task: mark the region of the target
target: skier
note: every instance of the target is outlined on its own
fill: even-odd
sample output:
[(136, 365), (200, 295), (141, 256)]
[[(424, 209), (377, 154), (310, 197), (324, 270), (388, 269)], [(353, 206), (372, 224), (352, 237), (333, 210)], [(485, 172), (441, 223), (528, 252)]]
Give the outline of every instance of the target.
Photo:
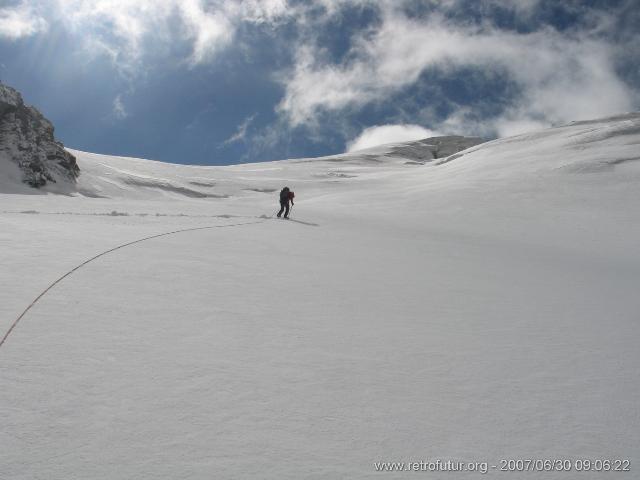
[(295, 205), (294, 204), (293, 200), (295, 196), (293, 191), (290, 190), (289, 187), (284, 187), (280, 192), (280, 202), (281, 208), (277, 215), (279, 219), (284, 211), (284, 218), (288, 219), (290, 209), (289, 202), (291, 202), (291, 206)]

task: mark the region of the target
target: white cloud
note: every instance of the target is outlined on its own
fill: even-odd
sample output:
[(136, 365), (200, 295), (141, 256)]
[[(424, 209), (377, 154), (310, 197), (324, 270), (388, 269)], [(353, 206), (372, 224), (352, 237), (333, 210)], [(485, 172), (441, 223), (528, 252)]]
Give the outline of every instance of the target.
[(210, 59), (220, 50), (230, 43), (233, 37), (234, 30), (231, 21), (226, 15), (224, 11), (218, 11), (210, 12), (204, 9), (201, 0), (182, 0), (179, 4), (178, 9), (183, 20), (187, 28), (189, 35), (193, 42), (193, 50), (190, 61), (193, 66), (204, 62)]
[(243, 0), (239, 1), (225, 2), (224, 7), (230, 17), (235, 18), (254, 23), (269, 23), (277, 21), (282, 17), (286, 17), (293, 13), (293, 8), (289, 5), (288, 0)]
[(390, 125), (375, 126), (364, 129), (358, 136), (347, 144), (347, 151), (351, 152), (368, 148), (383, 144), (405, 142), (432, 137), (441, 135), (437, 132), (430, 130), (418, 125), (404, 124)]
[(16, 6), (0, 8), (0, 37), (4, 37), (13, 40), (34, 35), (47, 30), (48, 26), (47, 22), (38, 12), (38, 11), (27, 3), (23, 1)]
[(517, 135), (523, 133), (546, 128), (550, 126), (550, 122), (541, 118), (532, 116), (526, 112), (520, 111), (516, 108), (510, 108), (497, 117), (489, 118), (485, 118), (481, 117), (469, 107), (460, 107), (437, 126), (440, 130), (449, 134), (458, 134), (479, 136), (486, 138), (490, 138), (495, 136), (502, 137)]
[(210, 62), (220, 52), (231, 44), (238, 28), (243, 23), (276, 23), (281, 19), (292, 14), (286, 0), (67, 0), (33, 0), (47, 7), (51, 15), (77, 37), (85, 51), (100, 55), (106, 54), (123, 72), (131, 75), (141, 72), (144, 58), (151, 51), (155, 53), (164, 49), (169, 49), (175, 44), (186, 41), (191, 45), (191, 54), (185, 59), (190, 66)]
[(353, 111), (371, 103), (383, 101), (407, 87), (415, 84), (423, 73), (431, 69), (447, 73), (463, 67), (472, 67), (482, 71), (501, 72), (522, 91), (520, 98), (497, 119), (485, 119), (495, 123), (491, 128), (505, 133), (526, 125), (540, 125), (594, 117), (632, 109), (634, 92), (617, 76), (613, 62), (614, 48), (605, 41), (585, 33), (563, 33), (550, 28), (526, 34), (501, 30), (488, 25), (455, 24), (438, 14), (419, 20), (409, 18), (398, 8), (381, 9), (382, 20), (379, 26), (363, 33), (353, 41), (351, 50), (342, 63), (332, 63), (315, 44), (310, 42), (299, 47), (294, 66), (289, 77), (284, 77), (285, 95), (278, 108), (292, 126), (313, 125), (323, 112)]

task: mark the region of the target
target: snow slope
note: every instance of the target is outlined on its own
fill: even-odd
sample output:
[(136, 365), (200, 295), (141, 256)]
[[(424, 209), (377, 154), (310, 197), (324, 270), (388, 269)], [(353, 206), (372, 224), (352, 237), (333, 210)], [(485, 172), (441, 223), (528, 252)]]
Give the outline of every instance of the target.
[[(424, 165), (394, 154), (396, 146), (332, 157), (221, 167), (192, 167), (74, 152), (82, 172), (76, 195), (2, 194), (0, 325), (4, 333), (42, 290), (87, 259), (122, 244), (171, 231), (188, 230), (129, 245), (92, 261), (57, 284), (28, 311), (0, 349), (0, 462), (3, 479), (377, 478), (374, 462), (436, 461), (487, 462), (489, 476), (509, 475), (491, 468), (503, 459), (630, 459), (633, 473), (640, 458), (639, 396), (640, 272), (640, 114), (631, 114), (500, 139)], [(272, 219), (278, 191), (286, 183), (298, 194), (291, 221)], [(606, 478), (616, 473), (580, 472), (511, 473), (514, 478)], [(480, 473), (429, 472), (428, 478), (473, 478)], [(412, 478), (416, 472), (395, 472), (393, 478)]]

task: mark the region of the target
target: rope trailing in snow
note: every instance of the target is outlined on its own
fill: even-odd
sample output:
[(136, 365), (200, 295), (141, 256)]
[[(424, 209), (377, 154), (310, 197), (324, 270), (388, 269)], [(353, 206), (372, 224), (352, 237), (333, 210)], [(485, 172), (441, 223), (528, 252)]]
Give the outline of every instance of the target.
[(177, 230), (154, 235), (125, 243), (100, 253), (78, 265), (60, 277), (52, 283), (34, 299), (31, 303), (16, 319), (7, 331), (0, 342), (1, 348), (11, 333), (22, 319), (37, 302), (59, 283), (79, 269), (99, 258), (115, 251), (138, 243), (157, 238), (184, 232), (208, 229), (232, 227), (262, 223), (274, 216), (269, 217), (263, 216), (261, 220), (249, 222), (221, 225), (198, 227)]

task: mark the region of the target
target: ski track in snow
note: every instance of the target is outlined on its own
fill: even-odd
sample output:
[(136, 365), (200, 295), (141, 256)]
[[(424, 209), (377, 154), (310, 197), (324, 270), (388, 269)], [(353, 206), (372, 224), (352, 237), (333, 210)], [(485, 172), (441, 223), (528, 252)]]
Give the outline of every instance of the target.
[[(41, 299), (58, 284), (78, 270), (90, 263), (104, 256), (123, 248), (150, 240), (166, 236), (175, 234), (209, 229), (235, 227), (240, 226), (257, 224), (262, 223), (267, 220), (259, 220), (257, 221), (232, 224), (197, 227), (182, 229), (150, 236), (122, 244), (108, 250), (102, 252), (81, 263), (61, 276), (53, 282), (35, 298), (19, 316), (13, 322), (0, 341), (1, 348), (12, 332), (29, 311)], [(229, 218), (226, 215), (222, 218)]]
[(122, 212), (114, 210), (110, 212), (85, 213), (81, 212), (73, 212), (69, 211), (63, 212), (57, 212), (30, 210), (16, 211), (6, 210), (0, 212), (3, 214), (29, 215), (62, 215), (85, 216), (109, 216), (116, 217), (120, 216), (157, 217), (175, 217), (198, 218), (251, 218), (254, 216), (226, 214), (209, 215), (201, 214), (191, 214), (179, 213), (175, 214), (165, 213), (137, 213)]

